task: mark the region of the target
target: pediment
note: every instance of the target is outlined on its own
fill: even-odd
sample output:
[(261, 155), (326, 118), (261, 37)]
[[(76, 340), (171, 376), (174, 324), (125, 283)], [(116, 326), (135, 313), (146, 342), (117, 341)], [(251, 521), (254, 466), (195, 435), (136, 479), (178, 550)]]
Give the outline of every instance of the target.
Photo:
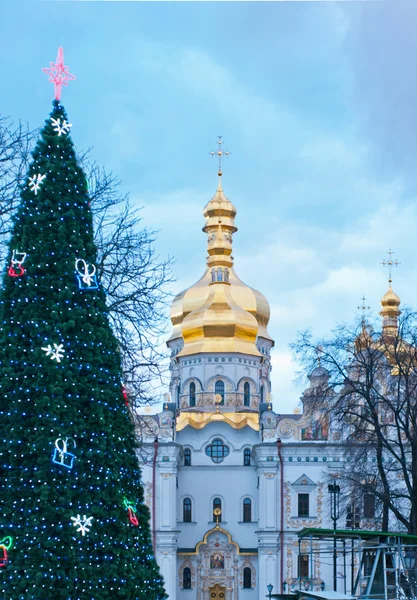
[(311, 480), (307, 475), (303, 474), (296, 481), (292, 483), (292, 486), (316, 486), (316, 483)]

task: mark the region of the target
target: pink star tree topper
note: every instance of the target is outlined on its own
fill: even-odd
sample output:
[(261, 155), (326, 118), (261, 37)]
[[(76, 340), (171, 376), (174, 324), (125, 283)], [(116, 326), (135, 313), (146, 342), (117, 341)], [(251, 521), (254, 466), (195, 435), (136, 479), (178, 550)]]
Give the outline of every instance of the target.
[(62, 86), (67, 86), (69, 81), (77, 78), (69, 72), (69, 67), (64, 65), (64, 55), (63, 48), (59, 47), (57, 56), (56, 63), (50, 62), (50, 68), (44, 68), (41, 70), (49, 75), (49, 82), (55, 83), (54, 84), (55, 99), (59, 101), (61, 96)]

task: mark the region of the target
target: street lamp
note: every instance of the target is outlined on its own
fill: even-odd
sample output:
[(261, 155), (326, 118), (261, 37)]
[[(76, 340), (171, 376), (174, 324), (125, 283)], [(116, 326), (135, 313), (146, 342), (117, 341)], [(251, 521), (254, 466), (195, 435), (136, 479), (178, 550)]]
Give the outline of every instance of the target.
[(331, 518), (333, 522), (333, 571), (334, 591), (337, 591), (337, 558), (336, 537), (337, 521), (340, 515), (339, 506), (340, 491), (340, 487), (336, 484), (336, 480), (334, 478), (333, 484), (328, 484), (328, 491), (330, 495), (330, 508)]
[(269, 600), (271, 600), (272, 596), (273, 585), (272, 584), (268, 584), (267, 586), (268, 592), (268, 596)]
[(324, 591), (325, 589), (325, 582), (322, 580), (320, 585), (321, 589), (321, 591)]

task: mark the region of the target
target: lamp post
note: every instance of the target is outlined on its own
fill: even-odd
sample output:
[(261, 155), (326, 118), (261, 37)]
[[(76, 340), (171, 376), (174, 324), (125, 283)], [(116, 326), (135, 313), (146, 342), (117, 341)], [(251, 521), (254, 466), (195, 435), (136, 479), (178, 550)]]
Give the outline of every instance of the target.
[[(416, 576), (415, 570), (417, 558), (417, 553), (415, 548), (410, 548), (410, 547), (406, 549), (404, 557), (404, 562), (407, 570), (408, 580), (412, 590), (415, 588)], [(415, 597), (415, 591), (412, 592), (413, 598)]]
[(267, 586), (268, 592), (268, 596), (266, 596), (270, 599), (268, 600), (271, 600), (272, 596), (273, 585), (272, 584), (268, 584)]
[(336, 480), (334, 478), (333, 484), (328, 484), (328, 491), (330, 495), (330, 508), (331, 518), (333, 522), (333, 573), (334, 591), (337, 591), (337, 556), (336, 537), (337, 521), (340, 515), (339, 511), (339, 507), (340, 487), (336, 484)]

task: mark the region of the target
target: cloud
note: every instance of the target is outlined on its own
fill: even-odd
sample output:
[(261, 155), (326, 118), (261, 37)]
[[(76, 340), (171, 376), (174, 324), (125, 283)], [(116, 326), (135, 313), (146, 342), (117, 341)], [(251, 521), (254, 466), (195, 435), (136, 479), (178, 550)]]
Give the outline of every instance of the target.
[(344, 4), (343, 9), (349, 21), (344, 50), (352, 70), (352, 91), (350, 99), (351, 109), (355, 111), (359, 118), (358, 124), (373, 145), (373, 157), (374, 165), (382, 175), (391, 177), (393, 173), (400, 173), (405, 176), (415, 178), (415, 157), (417, 153), (417, 120), (416, 116), (417, 96), (417, 71), (415, 65), (415, 57), (417, 53), (417, 6), (414, 0), (402, 0), (398, 2), (382, 2), (351, 5)]

